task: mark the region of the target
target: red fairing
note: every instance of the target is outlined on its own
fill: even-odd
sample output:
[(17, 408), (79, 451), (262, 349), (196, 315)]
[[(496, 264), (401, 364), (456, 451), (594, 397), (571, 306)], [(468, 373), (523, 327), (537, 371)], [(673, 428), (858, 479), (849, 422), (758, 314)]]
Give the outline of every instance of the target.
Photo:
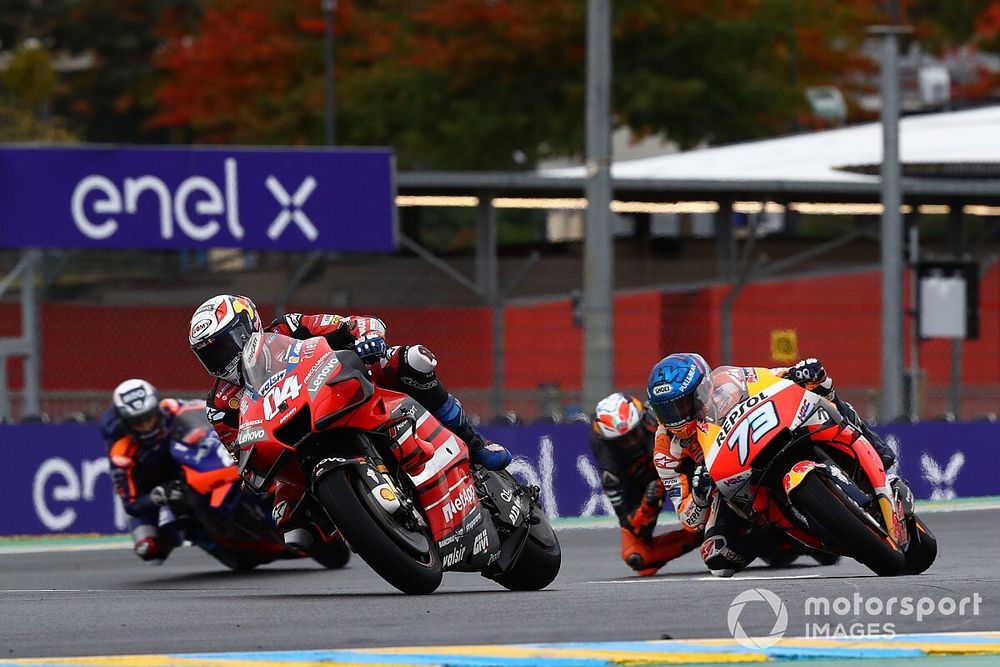
[[(294, 363), (284, 375), (277, 374), (262, 391), (260, 400), (252, 401), (247, 392), (241, 398), (238, 443), (242, 452), (252, 451), (248, 469), (260, 476), (272, 470), (282, 453), (287, 452), (280, 468), (273, 477), (282, 486), (289, 485), (305, 492), (305, 479), (294, 447), (281, 441), (276, 434), (281, 427), (292, 422), (300, 411), (309, 410), (311, 431), (343, 428), (369, 432), (382, 431), (389, 425), (388, 435), (397, 442), (391, 451), (415, 485), (434, 539), (440, 540), (452, 534), (479, 503), (470, 472), (467, 446), (411, 397), (372, 385), (363, 367), (351, 368), (349, 356), (342, 363), (323, 338), (312, 338), (299, 344), (291, 341), (285, 358)], [(284, 487), (281, 495), (291, 500), (299, 495)], [(328, 416), (340, 414), (331, 422)]]
[(417, 489), (419, 498), (435, 540), (440, 540), (450, 535), (479, 503), (469, 470), (467, 446), (415, 400), (404, 394), (376, 387), (375, 394), (367, 404), (353, 413), (343, 422), (344, 426), (372, 430), (388, 421), (390, 416), (406, 415), (413, 419), (417, 426), (415, 434), (410, 428), (402, 428), (396, 434), (398, 445), (393, 451), (404, 470), (409, 474)]
[(798, 412), (805, 390), (795, 385), (790, 385), (770, 397), (759, 400), (751, 397), (735, 410), (740, 410), (739, 417), (730, 424), (728, 429), (723, 431), (726, 435), (726, 442), (719, 448), (711, 467), (711, 477), (717, 480), (730, 478), (749, 469), (757, 454), (769, 444), (774, 437), (783, 433), (782, 427), (793, 422)]

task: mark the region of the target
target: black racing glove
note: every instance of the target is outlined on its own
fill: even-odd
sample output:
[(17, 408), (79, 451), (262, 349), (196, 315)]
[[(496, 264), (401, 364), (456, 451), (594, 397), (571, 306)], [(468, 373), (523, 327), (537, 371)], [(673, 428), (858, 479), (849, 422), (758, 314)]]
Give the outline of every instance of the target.
[(173, 481), (153, 488), (149, 494), (150, 499), (156, 506), (166, 506), (175, 505), (181, 502), (184, 497), (184, 492), (179, 482)]
[(836, 395), (832, 379), (828, 375), (822, 363), (816, 358), (808, 358), (800, 361), (788, 370), (787, 377), (797, 384), (833, 401)]
[(814, 385), (818, 385), (824, 382), (828, 378), (827, 373), (822, 363), (816, 358), (808, 358), (798, 362), (788, 370), (788, 377), (797, 384), (801, 386)]
[(664, 502), (664, 488), (661, 480), (657, 478), (649, 483), (646, 488), (643, 495), (643, 500), (648, 504), (658, 509), (661, 508)]
[(711, 502), (712, 491), (714, 490), (715, 486), (714, 482), (709, 474), (708, 469), (702, 464), (697, 467), (691, 477), (691, 490), (693, 502), (699, 507), (707, 507)]

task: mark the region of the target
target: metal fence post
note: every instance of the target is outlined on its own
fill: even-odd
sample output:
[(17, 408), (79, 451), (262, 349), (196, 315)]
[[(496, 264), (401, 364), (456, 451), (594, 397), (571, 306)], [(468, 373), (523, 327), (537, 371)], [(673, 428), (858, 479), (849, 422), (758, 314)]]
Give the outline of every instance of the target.
[(482, 193), (479, 197), (476, 234), (476, 283), (480, 291), (484, 303), (490, 308), (492, 323), (492, 341), (493, 379), (491, 397), (491, 409), (494, 417), (503, 413), (505, 384), (504, 315), (504, 299), (499, 287), (499, 274), (497, 248), (496, 211), (494, 207), (492, 193)]
[(583, 409), (587, 410), (611, 391), (614, 381), (614, 348), (613, 335), (614, 241), (611, 225), (610, 203), (612, 199), (610, 109), (611, 67), (610, 0), (588, 0), (587, 40), (586, 191), (587, 205), (585, 225), (583, 280), (583, 324), (584, 334), (583, 355)]
[(21, 413), (22, 418), (28, 415), (41, 416), (40, 404), (41, 348), (37, 293), (35, 288), (36, 266), (40, 257), (40, 250), (32, 248), (25, 251), (26, 264), (22, 278), (22, 339), (26, 348), (26, 354), (24, 360), (24, 374), (23, 403)]

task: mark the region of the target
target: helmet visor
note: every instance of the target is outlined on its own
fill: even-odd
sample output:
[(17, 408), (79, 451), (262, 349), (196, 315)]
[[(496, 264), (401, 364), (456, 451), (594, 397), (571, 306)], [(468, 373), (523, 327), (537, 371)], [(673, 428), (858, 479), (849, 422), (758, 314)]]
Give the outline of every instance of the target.
[(710, 413), (711, 397), (713, 393), (714, 379), (706, 376), (700, 379), (697, 384), (682, 395), (671, 400), (653, 401), (649, 403), (660, 422), (668, 428), (677, 428), (698, 420), (712, 419), (706, 413)]
[(654, 402), (650, 404), (659, 421), (666, 427), (677, 427), (694, 420), (697, 412), (695, 391), (670, 401)]
[(192, 350), (210, 374), (219, 378), (226, 378), (234, 373), (239, 363), (243, 348), (249, 336), (245, 329), (240, 323), (236, 326), (205, 341)]

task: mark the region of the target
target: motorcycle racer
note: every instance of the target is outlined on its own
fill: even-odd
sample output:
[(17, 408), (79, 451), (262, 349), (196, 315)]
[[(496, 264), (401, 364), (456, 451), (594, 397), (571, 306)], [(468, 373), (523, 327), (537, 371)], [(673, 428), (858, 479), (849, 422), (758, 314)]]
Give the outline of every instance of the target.
[(208, 422), (203, 401), (184, 401), (172, 398), (160, 398), (156, 389), (147, 381), (136, 378), (121, 382), (112, 392), (112, 403), (101, 416), (102, 435), (107, 443), (111, 475), (116, 491), (128, 516), (134, 542), (134, 551), (141, 560), (160, 565), (181, 541), (181, 534), (171, 525), (169, 504), (179, 499), (179, 492), (172, 482), (182, 478), (182, 472), (171, 453), (171, 446), (197, 446), (213, 440), (218, 446), (218, 438)]
[(700, 542), (700, 534), (681, 529), (653, 537), (653, 532), (664, 501), (664, 490), (652, 462), (656, 421), (648, 407), (635, 397), (616, 392), (599, 401), (591, 418), (592, 430), (589, 439), (589, 445), (598, 463), (602, 485), (618, 517), (621, 526), (622, 560), (641, 576), (651, 576), (668, 562), (697, 547)]
[[(314, 337), (324, 337), (333, 350), (353, 349), (367, 366), (375, 384), (408, 394), (426, 408), (450, 430), (468, 445), (472, 460), (490, 470), (502, 470), (512, 461), (512, 455), (508, 450), (478, 433), (469, 420), (460, 402), (446, 390), (436, 373), (437, 358), (423, 345), (388, 346), (386, 342), (386, 325), (377, 317), (293, 313), (274, 319), (265, 330), (302, 340)], [(207, 300), (194, 311), (189, 331), (189, 343), (194, 354), (216, 380), (208, 396), (208, 416), (227, 448), (234, 442), (239, 424), (239, 405), (244, 383), (240, 362), (242, 350), (252, 334), (264, 330), (257, 307), (245, 296), (222, 294)]]
[[(651, 407), (659, 421), (654, 459), (654, 463), (666, 490), (681, 518), (682, 525), (706, 531), (700, 554), (713, 575), (730, 576), (746, 567), (761, 551), (762, 540), (733, 509), (721, 500), (704, 465), (699, 465), (688, 486), (677, 471), (682, 461), (693, 460), (702, 463), (703, 455), (697, 437), (699, 419), (703, 419), (696, 397), (699, 386), (706, 381), (710, 383), (712, 399), (716, 404), (735, 403), (739, 395), (739, 380), (731, 375), (745, 373), (744, 369), (737, 367), (722, 367), (712, 371), (700, 354), (676, 353), (665, 357), (652, 368), (647, 389)], [(895, 455), (882, 439), (862, 420), (850, 404), (836, 396), (832, 380), (819, 360), (810, 357), (788, 368), (771, 369), (776, 374), (829, 399), (847, 420), (867, 438), (881, 458), (887, 471), (895, 461)]]

